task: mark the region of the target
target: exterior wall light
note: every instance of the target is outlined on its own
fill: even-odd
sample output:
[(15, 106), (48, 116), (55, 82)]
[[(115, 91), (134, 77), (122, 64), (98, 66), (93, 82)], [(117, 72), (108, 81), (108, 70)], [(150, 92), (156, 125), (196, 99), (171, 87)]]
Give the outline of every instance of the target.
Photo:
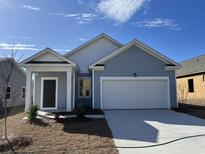
[(137, 73), (135, 73), (132, 75), (136, 78), (137, 77)]

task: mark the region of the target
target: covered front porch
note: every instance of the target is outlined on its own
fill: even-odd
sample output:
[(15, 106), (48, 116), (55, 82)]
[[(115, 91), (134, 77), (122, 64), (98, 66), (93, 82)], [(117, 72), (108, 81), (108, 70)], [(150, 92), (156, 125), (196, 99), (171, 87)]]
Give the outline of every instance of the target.
[(75, 105), (75, 73), (77, 70), (77, 66), (72, 62), (50, 49), (48, 48), (23, 61), (22, 63), (26, 70), (26, 93), (25, 108), (25, 112), (27, 112), (31, 103), (38, 106), (39, 110), (50, 112), (70, 112), (74, 109)]

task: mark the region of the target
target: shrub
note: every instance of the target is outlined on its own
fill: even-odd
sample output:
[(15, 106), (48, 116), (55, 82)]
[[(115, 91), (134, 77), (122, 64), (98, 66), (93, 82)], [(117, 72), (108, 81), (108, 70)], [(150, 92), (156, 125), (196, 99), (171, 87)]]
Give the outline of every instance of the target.
[(38, 107), (36, 105), (32, 105), (29, 107), (28, 118), (31, 124), (32, 123), (35, 121), (35, 120), (37, 116)]
[(86, 109), (85, 106), (83, 102), (80, 102), (77, 107), (77, 117), (79, 118), (83, 118), (85, 114)]

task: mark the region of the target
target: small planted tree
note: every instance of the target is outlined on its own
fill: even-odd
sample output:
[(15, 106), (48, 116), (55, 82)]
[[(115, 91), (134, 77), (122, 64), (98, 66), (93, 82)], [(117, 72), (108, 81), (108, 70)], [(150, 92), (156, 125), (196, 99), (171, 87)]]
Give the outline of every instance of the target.
[[(4, 139), (7, 140), (10, 145), (10, 142), (8, 138), (7, 123), (8, 109), (8, 105), (9, 103), (14, 104), (15, 99), (20, 95), (20, 92), (16, 91), (12, 90), (14, 89), (9, 88), (7, 88), (11, 86), (14, 87), (10, 84), (15, 83), (14, 84), (18, 82), (16, 80), (14, 83), (15, 78), (13, 75), (14, 71), (15, 68), (17, 64), (20, 60), (23, 55), (23, 53), (21, 57), (20, 55), (18, 59), (16, 59), (16, 58), (18, 51), (11, 50), (6, 53), (9, 53), (8, 56), (5, 57), (4, 60), (5, 61), (3, 65), (0, 65), (0, 87), (2, 103), (4, 119)], [(12, 146), (11, 146), (11, 149), (14, 153)], [(8, 91), (12, 92), (8, 94)], [(8, 101), (8, 95), (10, 99)]]
[(180, 103), (185, 103), (183, 104), (187, 103), (188, 91), (187, 86), (185, 82), (182, 81), (178, 83), (177, 86), (178, 101)]

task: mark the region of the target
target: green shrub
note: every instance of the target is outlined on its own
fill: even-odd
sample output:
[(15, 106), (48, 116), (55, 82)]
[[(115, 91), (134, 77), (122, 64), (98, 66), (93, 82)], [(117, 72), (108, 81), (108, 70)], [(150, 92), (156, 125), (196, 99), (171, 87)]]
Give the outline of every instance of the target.
[(36, 105), (32, 105), (29, 107), (28, 118), (31, 124), (32, 123), (35, 121), (35, 120), (37, 116), (38, 107)]
[(77, 117), (79, 118), (83, 118), (85, 114), (86, 109), (84, 103), (82, 101), (78, 104), (77, 109)]

